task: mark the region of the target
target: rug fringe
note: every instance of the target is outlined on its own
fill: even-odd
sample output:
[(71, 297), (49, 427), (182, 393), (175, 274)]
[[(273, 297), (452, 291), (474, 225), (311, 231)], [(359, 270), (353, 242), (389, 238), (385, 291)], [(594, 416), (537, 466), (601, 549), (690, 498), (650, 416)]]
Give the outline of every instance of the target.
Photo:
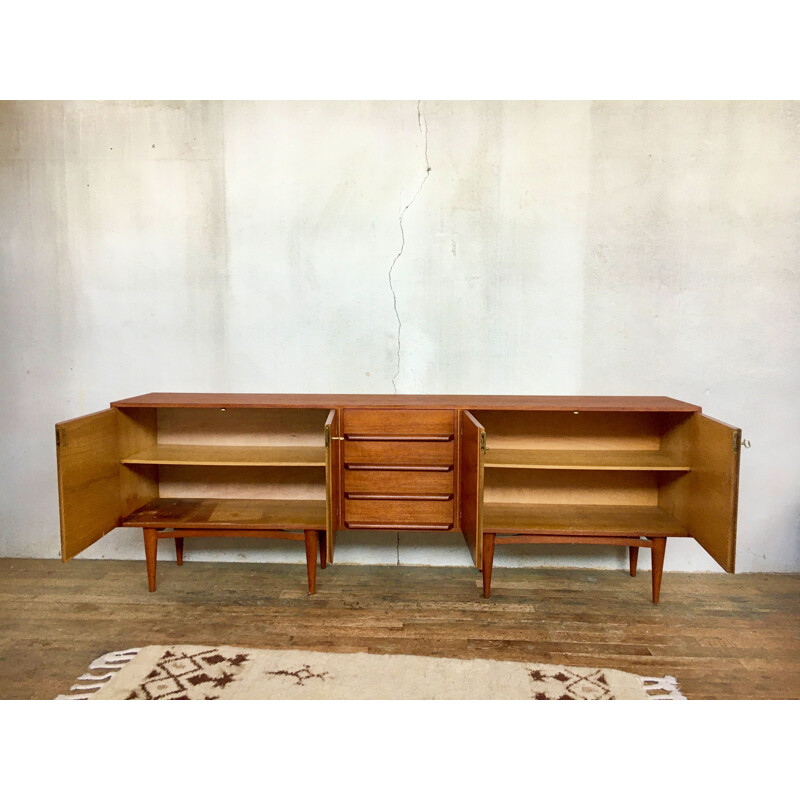
[(645, 691), (651, 699), (658, 700), (686, 700), (687, 698), (680, 691), (677, 680), (674, 676), (667, 675), (662, 678), (650, 677), (641, 677), (640, 679)]
[(89, 670), (112, 670), (101, 674), (84, 673), (76, 680), (84, 682), (71, 686), (68, 694), (57, 695), (56, 700), (89, 700), (95, 692), (106, 685), (111, 678), (132, 660), (140, 652), (140, 648), (132, 648), (126, 650), (107, 653), (94, 660), (89, 666)]

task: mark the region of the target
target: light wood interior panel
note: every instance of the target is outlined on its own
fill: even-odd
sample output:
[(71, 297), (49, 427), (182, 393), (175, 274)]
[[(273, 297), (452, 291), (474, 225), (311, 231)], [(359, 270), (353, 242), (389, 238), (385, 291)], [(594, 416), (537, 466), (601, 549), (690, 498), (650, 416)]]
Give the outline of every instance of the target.
[(342, 513), (341, 480), (341, 411), (335, 409), (330, 411), (325, 423), (325, 439), (326, 443), (325, 454), (326, 524), (327, 556), (327, 563), (333, 562), (337, 531), (341, 526)]
[(692, 446), (695, 414), (686, 415), (676, 414), (667, 416), (671, 418), (674, 424), (665, 426), (661, 439), (661, 453), (673, 463), (687, 464), (691, 467)]
[(59, 495), (62, 561), (69, 560), (119, 525), (121, 514), (121, 484), (119, 460), (118, 421), (121, 412), (114, 408), (57, 424), (57, 468)]
[(735, 557), (737, 522), (740, 430), (697, 413), (687, 424), (685, 434), (691, 449), (692, 471), (678, 481), (662, 486), (660, 504), (687, 527), (690, 533), (723, 569), (729, 572), (735, 572)]
[[(123, 459), (136, 452), (155, 446), (157, 439), (157, 414), (155, 409), (144, 408), (140, 409), (132, 408), (117, 411), (118, 417), (118, 458)], [(123, 518), (158, 496), (158, 469), (154, 466), (131, 469), (123, 465), (120, 468), (120, 513)]]
[(689, 511), (691, 484), (688, 473), (672, 481), (664, 482), (659, 489), (659, 506), (685, 525), (689, 525)]
[(687, 415), (668, 413), (567, 412), (557, 411), (540, 412), (532, 411), (481, 411), (473, 412), (486, 429), (488, 450), (503, 449), (580, 450), (660, 450), (663, 434), (682, 420)]
[(160, 466), (160, 498), (265, 499), (326, 500), (325, 467), (218, 467)]
[(460, 485), (460, 509), (461, 513), (460, 526), (466, 543), (476, 567), (480, 569), (482, 565), (482, 527), (484, 480), (483, 454), (481, 448), (481, 436), (484, 429), (480, 421), (468, 411), (464, 411), (461, 416), (460, 427), (460, 454), (461, 458)]
[(606, 472), (602, 471), (486, 469), (484, 479), (484, 501), (487, 505), (492, 503), (573, 504), (611, 505), (627, 506), (632, 505), (658, 505), (659, 476), (650, 472)]
[(265, 446), (286, 446), (297, 445), (315, 447), (324, 447), (324, 427), (329, 411), (320, 409), (232, 409), (160, 408), (158, 412), (158, 444)]

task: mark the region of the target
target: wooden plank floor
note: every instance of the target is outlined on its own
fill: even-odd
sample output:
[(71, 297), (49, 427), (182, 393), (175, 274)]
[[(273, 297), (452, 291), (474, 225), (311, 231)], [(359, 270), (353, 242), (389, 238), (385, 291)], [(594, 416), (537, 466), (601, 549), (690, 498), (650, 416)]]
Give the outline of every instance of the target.
[(110, 651), (151, 644), (182, 643), (487, 658), (616, 668), (646, 675), (675, 675), (688, 699), (800, 699), (800, 574), (665, 574), (660, 605), (651, 605), (649, 572), (632, 579), (623, 571), (555, 569), (495, 569), (491, 600), (480, 597), (480, 574), (472, 568), (388, 567), (335, 565), (318, 574), (318, 595), (306, 594), (305, 565), (192, 563), (190, 551), (182, 568), (164, 559), (158, 566), (158, 591), (148, 594), (144, 562), (75, 561), (65, 565), (53, 560), (0, 559), (0, 699), (51, 698), (66, 691), (94, 658)]

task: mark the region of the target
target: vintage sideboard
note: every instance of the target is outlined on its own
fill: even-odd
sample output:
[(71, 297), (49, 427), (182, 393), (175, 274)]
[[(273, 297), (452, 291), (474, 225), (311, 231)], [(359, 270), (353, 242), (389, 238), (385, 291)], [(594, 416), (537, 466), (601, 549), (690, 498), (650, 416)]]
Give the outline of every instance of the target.
[(323, 568), (334, 560), (337, 530), (448, 531), (462, 537), (483, 577), (484, 595), (489, 597), (494, 548), (511, 544), (580, 543), (629, 547), (631, 574), (635, 574), (639, 547), (652, 549), (652, 602), (658, 602), (667, 537), (692, 537), (728, 572), (734, 571), (741, 430), (703, 415), (700, 407), (666, 397), (317, 395), (153, 393), (113, 402), (108, 409), (56, 425), (62, 560), (67, 561), (119, 526), (143, 528), (150, 591), (154, 591), (157, 543), (162, 538), (174, 538), (180, 564), (185, 536), (260, 536), (305, 541), (310, 593), (315, 591), (317, 555)]

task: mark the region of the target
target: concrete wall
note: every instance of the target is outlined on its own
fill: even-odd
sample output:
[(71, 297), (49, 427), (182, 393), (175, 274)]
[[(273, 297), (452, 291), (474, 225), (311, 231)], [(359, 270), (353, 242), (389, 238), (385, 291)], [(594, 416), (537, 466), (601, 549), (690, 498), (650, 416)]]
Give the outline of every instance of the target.
[[(800, 571), (800, 295), (800, 104), (761, 102), (408, 102), (6, 102), (0, 104), (0, 379), (0, 556), (58, 557), (59, 550), (53, 423), (107, 407), (111, 400), (150, 391), (361, 392), (403, 393), (662, 394), (700, 404), (708, 414), (740, 426), (753, 445), (742, 457), (738, 567), (740, 571)], [(341, 534), (338, 561), (468, 564), (467, 550), (454, 536)], [(624, 554), (612, 549), (545, 547), (498, 552), (497, 563), (621, 567)], [(302, 555), (292, 543), (197, 541), (187, 543), (188, 558), (301, 561)], [(140, 533), (116, 531), (85, 554), (90, 558), (142, 558)], [(718, 570), (693, 541), (675, 541), (667, 551), (667, 570)]]

